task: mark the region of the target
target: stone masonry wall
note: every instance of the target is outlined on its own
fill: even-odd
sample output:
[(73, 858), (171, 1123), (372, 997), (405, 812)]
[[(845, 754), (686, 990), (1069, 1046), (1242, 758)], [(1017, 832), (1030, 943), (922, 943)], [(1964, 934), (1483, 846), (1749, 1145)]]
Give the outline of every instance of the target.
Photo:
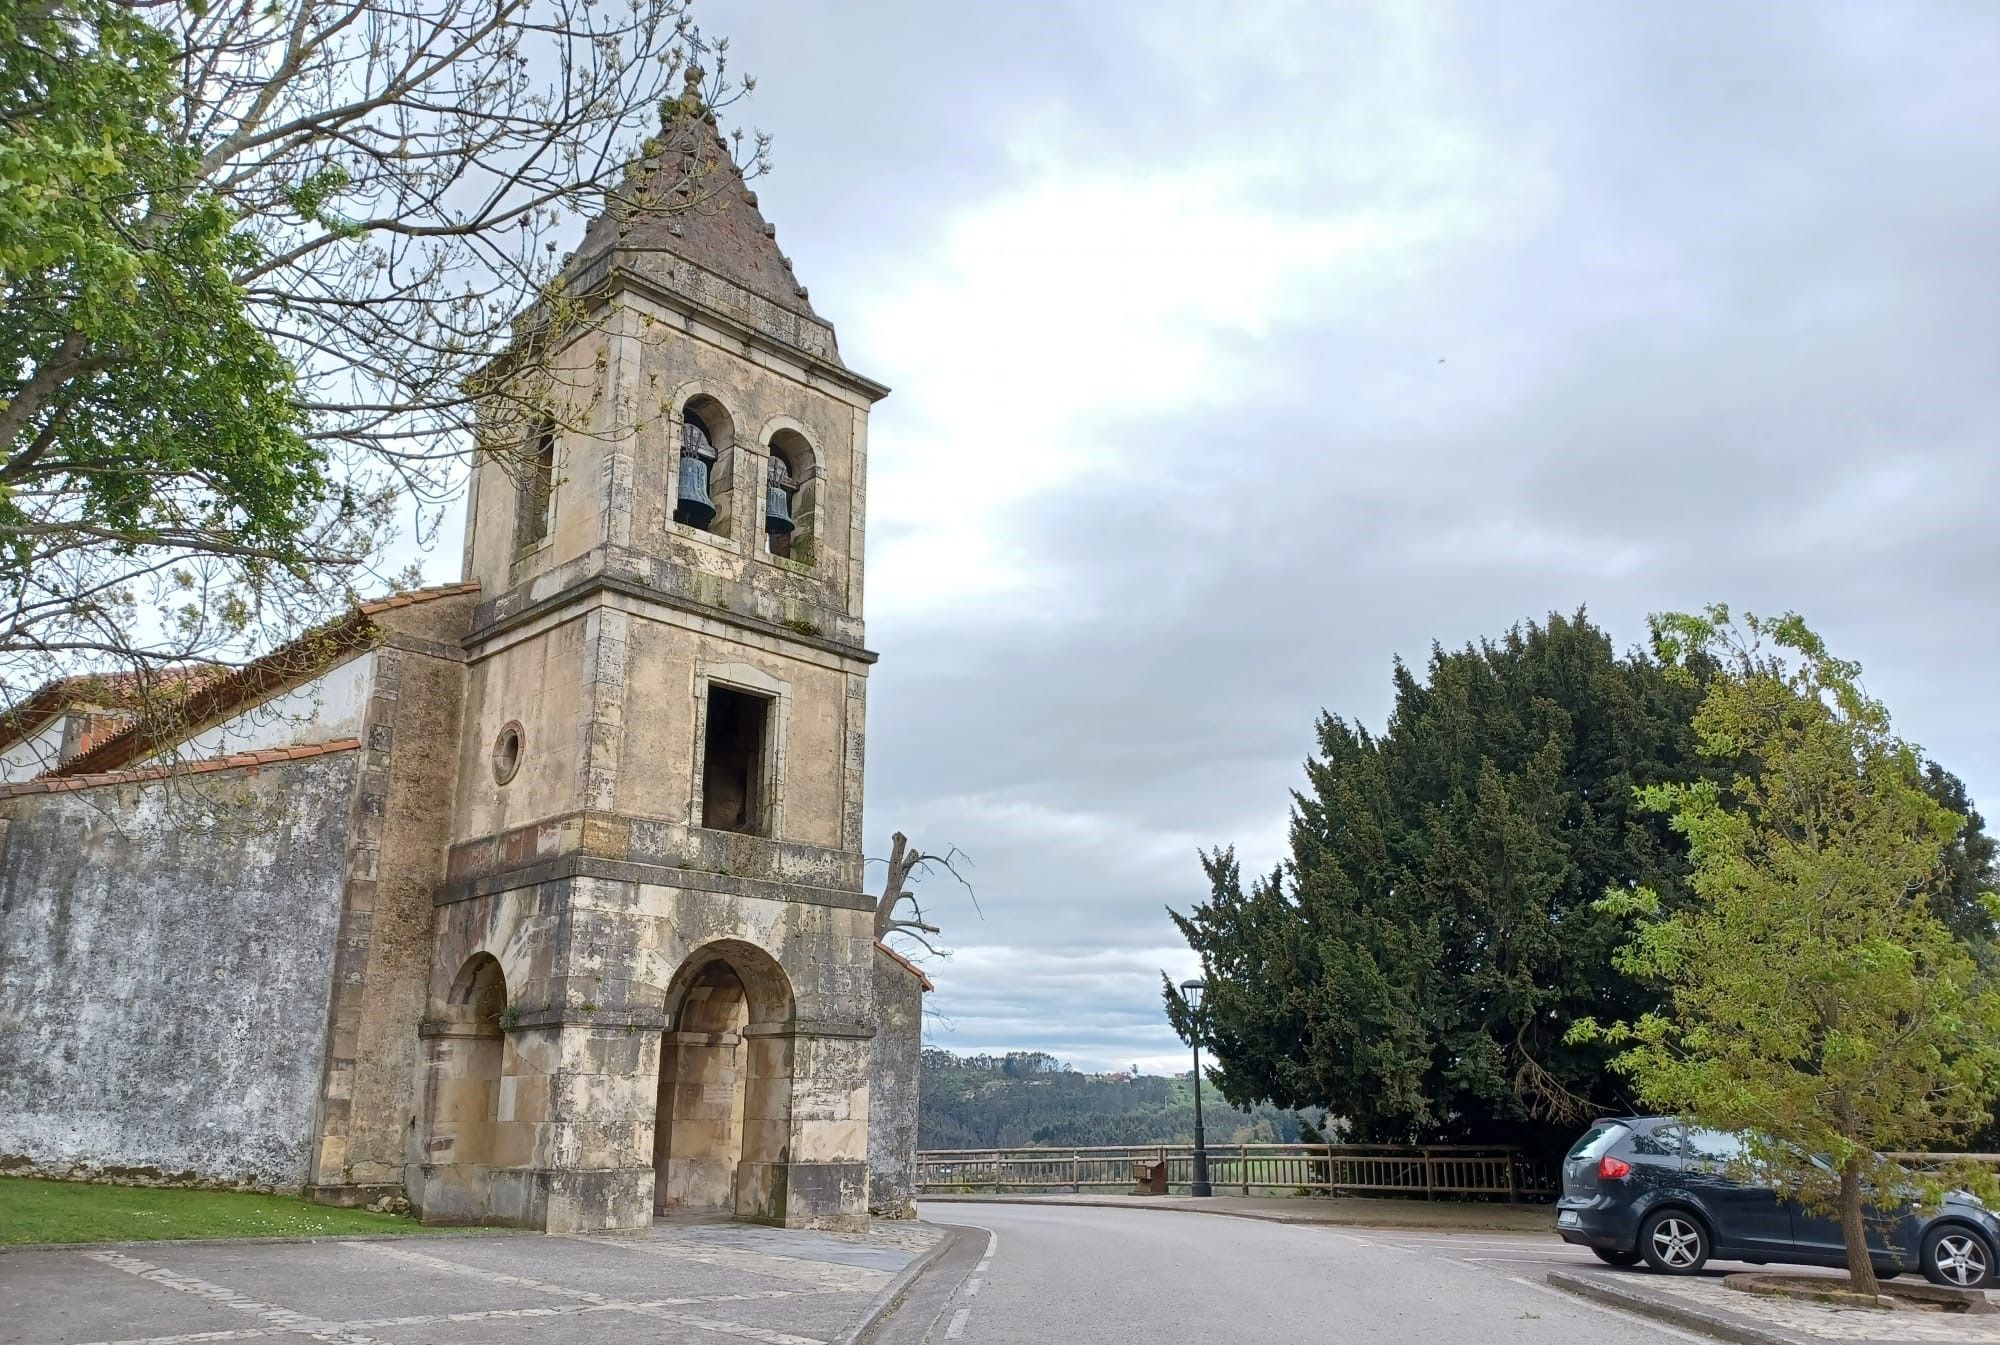
[(877, 947), (874, 952), (874, 1020), (877, 1028), (870, 1059), (870, 1115), (869, 1119), (870, 1211), (879, 1217), (914, 1218), (915, 1178), (924, 981), (899, 959)]
[(59, 1175), (72, 1170), (239, 1185), (299, 1188), (308, 1180), (358, 752), (349, 750), (177, 778), (0, 797), (0, 1167)]
[(464, 670), (456, 636), (467, 624), (469, 595), (400, 609), (379, 618), (390, 630), (371, 656), (377, 664), (365, 717), (326, 1062), (314, 1194), (321, 1200), (353, 1204), (403, 1189), (408, 1164), (415, 1156), (420, 1023), (424, 1016), (431, 951), (432, 903), (449, 837)]

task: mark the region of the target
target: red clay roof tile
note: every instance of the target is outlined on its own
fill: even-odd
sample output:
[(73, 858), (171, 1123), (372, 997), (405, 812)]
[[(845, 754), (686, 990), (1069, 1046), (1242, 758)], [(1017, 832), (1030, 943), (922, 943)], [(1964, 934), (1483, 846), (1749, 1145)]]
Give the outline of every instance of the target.
[(359, 739), (348, 737), (322, 743), (237, 753), (198, 761), (136, 768), (130, 770), (57, 777), (44, 776), (33, 780), (0, 786), (0, 799), (41, 792), (75, 791), (110, 784), (129, 783), (182, 774), (210, 773), (239, 768), (253, 769), (262, 764), (303, 759), (359, 749)]
[(874, 946), (918, 979), (924, 991), (935, 991), (935, 986), (921, 967), (882, 941), (877, 940)]

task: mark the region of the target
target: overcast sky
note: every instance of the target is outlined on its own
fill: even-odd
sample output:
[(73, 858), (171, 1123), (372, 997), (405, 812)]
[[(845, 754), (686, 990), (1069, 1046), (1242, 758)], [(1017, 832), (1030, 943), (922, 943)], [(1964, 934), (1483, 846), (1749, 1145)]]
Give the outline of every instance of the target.
[(873, 648), (867, 804), (871, 855), (900, 827), (927, 848), (968, 851), (984, 919), (941, 878), (926, 886), (956, 957), (935, 968), (933, 1043), (960, 1051), (1042, 1048), (1085, 1067), (1185, 1068), (1157, 1001), (1158, 971), (1193, 965), (1162, 911), (1205, 894), (1196, 848), (1229, 842), (1258, 867), (1273, 861), (1320, 709), (1381, 724), (1391, 663), (1584, 604), (1625, 645), (1642, 639), (1647, 612), (1709, 603), (1801, 611), (1867, 673), (1901, 725), (2000, 814), (2000, 712), (1993, 704), (2000, 404), (2000, 4), (1410, 4), (700, 0), (702, 21), (761, 82), (740, 117), (777, 138), (761, 204), (853, 366), (896, 389), (872, 420), (868, 618)]

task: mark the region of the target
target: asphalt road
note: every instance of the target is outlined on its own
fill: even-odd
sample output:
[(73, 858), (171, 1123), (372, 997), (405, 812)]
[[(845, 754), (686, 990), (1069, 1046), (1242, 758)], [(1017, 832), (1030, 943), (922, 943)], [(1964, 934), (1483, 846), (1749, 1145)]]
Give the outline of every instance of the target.
[(1706, 1339), (1573, 1298), (1541, 1282), (1549, 1268), (1598, 1262), (1587, 1253), (1547, 1238), (1285, 1225), (1201, 1214), (1078, 1207), (955, 1204), (931, 1206), (925, 1218), (987, 1230), (991, 1240), (983, 1259), (940, 1314), (930, 1339), (977, 1345), (1046, 1345), (1050, 1342), (1101, 1342), (1105, 1345), (1308, 1341), (1335, 1345), (1651, 1345)]

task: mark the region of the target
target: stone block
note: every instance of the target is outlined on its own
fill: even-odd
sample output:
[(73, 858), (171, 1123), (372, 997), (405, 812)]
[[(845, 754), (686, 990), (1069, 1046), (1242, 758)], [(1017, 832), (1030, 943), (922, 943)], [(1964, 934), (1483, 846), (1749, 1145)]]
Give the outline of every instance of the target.
[(768, 1119), (745, 1116), (742, 1127), (744, 1158), (766, 1161), (780, 1161), (789, 1155), (793, 1133), (793, 1126), (790, 1118), (782, 1116)]
[(548, 1234), (650, 1228), (654, 1213), (654, 1173), (650, 1167), (628, 1168), (599, 1171), (563, 1170), (545, 1174), (547, 1189), (542, 1227)]
[(549, 1118), (549, 1090), (547, 1080), (542, 1076), (506, 1076), (499, 1081), (497, 1116), (503, 1121), (538, 1122)]
[(842, 1164), (865, 1163), (867, 1155), (867, 1122), (864, 1114), (861, 1118), (837, 1121), (795, 1123), (791, 1157), (795, 1162), (811, 1164)]
[(492, 1125), (490, 1135), (485, 1150), (491, 1165), (497, 1168), (513, 1168), (529, 1166), (535, 1162), (537, 1141), (541, 1128), (540, 1123), (524, 1121), (502, 1121)]

